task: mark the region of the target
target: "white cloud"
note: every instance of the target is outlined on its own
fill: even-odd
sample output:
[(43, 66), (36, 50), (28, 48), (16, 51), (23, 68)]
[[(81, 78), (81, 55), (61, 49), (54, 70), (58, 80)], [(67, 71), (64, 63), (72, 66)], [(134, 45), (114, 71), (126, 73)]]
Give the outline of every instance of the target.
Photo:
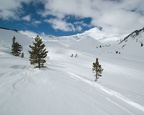
[(16, 16), (14, 11), (16, 7), (17, 9), (17, 7), (21, 5), (20, 4), (16, 2), (14, 2), (11, 0), (0, 0), (0, 18), (6, 19), (11, 18), (12, 18), (16, 19), (17, 15)]
[(33, 21), (33, 24), (37, 24), (35, 25), (41, 24), (41, 22), (36, 20), (37, 21)]
[(4, 10), (6, 11), (0, 10), (0, 18), (4, 19), (5, 20), (9, 20), (7, 19), (12, 18), (18, 20), (19, 18), (15, 13), (10, 11), (11, 10)]
[(38, 27), (38, 25), (42, 23), (41, 21), (36, 20), (35, 19), (32, 23), (33, 26)]
[(140, 29), (143, 25), (138, 19), (142, 19), (139, 17), (143, 17), (138, 14), (133, 12), (126, 13), (128, 12), (121, 10), (115, 10), (117, 11), (113, 11), (102, 14), (100, 19), (96, 20), (94, 20), (92, 21), (93, 25), (98, 25), (104, 27), (104, 30), (109, 33), (109, 32), (112, 33), (126, 33), (130, 31), (130, 32), (136, 29)]
[[(120, 1), (114, 0), (45, 0), (48, 2), (45, 2), (45, 12), (41, 13), (42, 16), (51, 15), (53, 15), (59, 18), (65, 18), (65, 16), (69, 15), (73, 15), (78, 17), (82, 17), (83, 18), (88, 17), (92, 18), (92, 22), (91, 25), (96, 26), (102, 26), (104, 30), (105, 31), (109, 33), (125, 33), (130, 32), (136, 29), (142, 28), (144, 26), (143, 24), (144, 6), (144, 0), (131, 0), (133, 1), (127, 0), (118, 0)], [(64, 30), (70, 26), (65, 26), (68, 24), (60, 22), (56, 25), (61, 25), (63, 24), (62, 28)], [(60, 26), (52, 25), (56, 28), (59, 28), (60, 30)], [(53, 21), (52, 21), (53, 23), (55, 22)]]
[[(7, 20), (10, 19), (10, 18), (19, 20), (19, 15), (25, 11), (20, 9), (22, 9), (22, 3), (27, 3), (27, 4), (33, 1), (35, 3), (41, 2), (41, 0), (0, 0), (0, 18)], [(44, 3), (44, 0), (43, 1)]]
[(22, 19), (26, 21), (30, 21), (31, 20), (31, 16), (29, 15), (27, 15), (22, 18)]
[[(32, 1), (36, 3), (41, 2), (43, 2), (45, 6), (44, 5), (45, 9), (43, 12), (38, 10), (39, 14), (45, 18), (49, 15), (57, 16), (55, 17), (57, 18), (46, 20), (50, 23), (51, 23), (53, 28), (65, 31), (79, 31), (83, 28), (80, 27), (84, 25), (87, 26), (87, 25), (81, 22), (81, 24), (77, 22), (78, 23), (75, 22), (71, 23), (64, 20), (66, 16), (70, 15), (81, 18), (85, 18), (89, 17), (92, 19), (91, 26), (102, 26), (104, 31), (108, 32), (109, 33), (125, 33), (130, 32), (136, 29), (142, 28), (144, 25), (144, 20), (143, 22), (144, 16), (144, 0), (42, 0), (44, 1), (38, 0), (0, 0), (0, 18), (5, 19), (13, 18), (14, 19), (19, 19), (19, 11), (22, 7), (21, 2), (29, 3)], [(26, 16), (28, 17), (23, 18), (28, 21), (30, 20), (30, 17)], [(33, 23), (38, 24), (41, 22), (33, 22)]]
[(76, 26), (75, 31), (81, 31), (82, 29), (82, 27), (80, 26)]
[(45, 20), (45, 22), (50, 23), (55, 30), (69, 31), (80, 31), (82, 28), (80, 26), (76, 26), (76, 27), (71, 23), (67, 23), (66, 21), (61, 19), (55, 19), (57, 18), (53, 19)]
[(78, 21), (74, 22), (75, 25), (79, 25), (87, 27), (91, 27), (92, 26), (83, 22), (85, 21)]
[(18, 12), (19, 14), (18, 10), (19, 12), (19, 8), (23, 7), (21, 5), (22, 2), (28, 3), (32, 0), (0, 0), (0, 18), (5, 19), (9, 20), (8, 19), (10, 18), (15, 19), (19, 19)]
[(94, 10), (91, 9), (92, 5), (90, 1), (91, 0), (47, 0), (47, 1), (45, 5), (46, 10), (47, 8), (46, 12), (42, 13), (44, 14), (45, 17), (45, 15), (52, 14), (58, 17), (61, 17), (67, 15), (72, 15), (79, 16), (88, 17), (92, 14)]

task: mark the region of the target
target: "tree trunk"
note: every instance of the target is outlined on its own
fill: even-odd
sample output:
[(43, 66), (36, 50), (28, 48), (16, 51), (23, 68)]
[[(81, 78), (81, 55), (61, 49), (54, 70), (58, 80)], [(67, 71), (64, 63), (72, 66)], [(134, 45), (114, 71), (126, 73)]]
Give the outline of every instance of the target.
[(40, 68), (40, 57), (39, 55), (38, 64), (38, 68)]
[(97, 77), (98, 75), (96, 71), (96, 76), (95, 81), (97, 81)]

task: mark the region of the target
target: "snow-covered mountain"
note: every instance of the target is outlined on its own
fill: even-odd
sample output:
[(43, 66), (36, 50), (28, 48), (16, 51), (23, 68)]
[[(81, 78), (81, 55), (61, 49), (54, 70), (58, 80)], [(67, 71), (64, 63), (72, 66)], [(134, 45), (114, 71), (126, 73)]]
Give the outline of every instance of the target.
[(129, 34), (117, 35), (107, 35), (103, 32), (97, 29), (98, 28), (93, 28), (81, 34), (79, 34), (69, 37), (74, 39), (75, 38), (79, 38), (78, 42), (74, 43), (71, 47), (72, 48), (81, 50), (82, 51), (91, 52), (95, 53), (94, 52), (114, 53), (123, 55), (130, 55), (135, 57), (136, 56), (143, 58), (144, 58), (144, 51), (143, 47), (144, 41), (144, 28), (140, 29), (141, 30), (136, 30)]
[(94, 52), (92, 53), (96, 52), (96, 47), (102, 45), (102, 43), (101, 43), (97, 40), (90, 36), (86, 36), (80, 40), (76, 42), (74, 43), (76, 44), (71, 45), (70, 48), (77, 50), (83, 51), (86, 52), (92, 52), (90, 53)]
[(119, 48), (118, 50), (123, 53), (133, 56), (142, 56), (140, 57), (144, 58), (144, 45), (143, 47), (144, 41), (144, 28), (141, 28), (143, 29), (133, 31), (133, 32), (124, 38), (119, 44)]
[(89, 37), (93, 38), (104, 44), (114, 44), (120, 42), (120, 40), (121, 40), (129, 34), (124, 34), (120, 35), (116, 34), (109, 34), (109, 35), (95, 27), (96, 28), (93, 28), (82, 33), (70, 36), (65, 36), (63, 37), (75, 40), (80, 40), (84, 38)]
[[(48, 51), (49, 51), (46, 65), (49, 68), (41, 69), (34, 69), (32, 65), (30, 65), (29, 61), (28, 46), (32, 43), (33, 39), (26, 36), (18, 32), (7, 30), (0, 29), (0, 97), (0, 115), (97, 115), (144, 115), (144, 81), (143, 77), (144, 73), (144, 63), (143, 59), (139, 60), (139, 55), (133, 60), (129, 59), (132, 57), (125, 54), (106, 53), (106, 50), (113, 50), (117, 48), (122, 45), (125, 41), (118, 45), (114, 45), (110, 47), (104, 47), (104, 46), (94, 49), (95, 45), (106, 45), (99, 42), (100, 41), (91, 36), (86, 35), (78, 40), (74, 38), (69, 39), (69, 37), (61, 37), (61, 39), (57, 39), (56, 37), (50, 38), (42, 38), (45, 44)], [(11, 45), (13, 36), (15, 36), (17, 41), (23, 46), (24, 58), (16, 57), (11, 54)], [(92, 71), (92, 63), (98, 58), (101, 65), (104, 70), (101, 77), (99, 78), (97, 82), (94, 82), (95, 78), (94, 74)], [(143, 35), (141, 31), (137, 38), (140, 39), (138, 42), (143, 42)], [(130, 43), (134, 38), (128, 38), (126, 43)], [(71, 54), (77, 54), (77, 57), (71, 57)], [(128, 53), (124, 48), (123, 50)], [(131, 45), (126, 47), (132, 47)]]
[(106, 35), (104, 32), (95, 27), (96, 28), (93, 28), (84, 32), (80, 34), (75, 35), (73, 36), (78, 36), (80, 38), (84, 37), (89, 36), (98, 40), (99, 40), (105, 37)]

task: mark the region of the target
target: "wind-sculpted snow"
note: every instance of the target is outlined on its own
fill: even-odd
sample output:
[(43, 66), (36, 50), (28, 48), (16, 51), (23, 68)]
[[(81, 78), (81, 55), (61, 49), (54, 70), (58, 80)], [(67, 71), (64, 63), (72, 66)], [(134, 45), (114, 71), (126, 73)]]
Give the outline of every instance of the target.
[[(32, 43), (32, 39), (24, 36), (21, 34), (5, 30), (2, 35), (0, 39), (0, 115), (144, 115), (144, 77), (143, 79), (144, 72), (144, 61), (138, 56), (132, 59), (129, 55), (117, 55), (113, 53), (108, 53), (104, 50), (99, 51), (91, 49), (97, 45), (101, 44), (97, 41), (90, 37), (79, 40), (74, 41), (70, 39), (64, 40), (67, 38), (58, 40), (52, 39), (48, 39), (44, 38), (44, 42), (49, 52), (47, 58), (46, 57), (47, 62), (46, 64), (47, 68), (40, 69), (36, 69), (31, 66), (29, 60), (28, 45)], [(22, 40), (21, 45), (24, 47), (23, 52), (26, 54), (24, 58), (14, 56), (10, 54), (11, 48), (11, 36), (15, 36), (18, 41)], [(94, 81), (95, 79), (94, 73), (92, 71), (92, 65), (96, 58), (99, 58), (99, 62), (103, 68), (102, 77), (99, 78), (97, 82)], [(84, 50), (84, 45), (86, 47)]]

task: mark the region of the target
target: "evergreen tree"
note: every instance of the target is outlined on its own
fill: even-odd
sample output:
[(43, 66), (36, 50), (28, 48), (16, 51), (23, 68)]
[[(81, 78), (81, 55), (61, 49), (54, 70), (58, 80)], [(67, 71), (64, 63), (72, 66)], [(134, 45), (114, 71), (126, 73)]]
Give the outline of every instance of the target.
[(45, 67), (44, 64), (45, 62), (46, 64), (46, 60), (43, 58), (46, 58), (48, 51), (46, 51), (45, 46), (45, 44), (43, 44), (42, 40), (38, 35), (35, 39), (35, 42), (33, 42), (33, 45), (29, 45), (29, 46), (31, 49), (31, 51), (29, 51), (30, 55), (30, 63), (33, 65), (35, 65), (35, 68), (40, 68)]
[(15, 56), (19, 56), (20, 55), (22, 50), (22, 46), (17, 42), (15, 42), (15, 38), (16, 40), (15, 36), (13, 39), (12, 50), (11, 48), (12, 52), (11, 53)]
[(97, 73), (96, 74), (95, 77), (96, 75), (95, 81), (98, 81), (96, 80), (100, 77), (98, 76), (103, 76), (101, 75), (103, 70), (101, 66), (98, 61), (98, 58), (96, 58), (96, 62), (94, 63), (93, 64), (93, 69), (92, 67), (93, 72)]
[(13, 45), (15, 43), (15, 39), (16, 39), (14, 35), (13, 40)]

